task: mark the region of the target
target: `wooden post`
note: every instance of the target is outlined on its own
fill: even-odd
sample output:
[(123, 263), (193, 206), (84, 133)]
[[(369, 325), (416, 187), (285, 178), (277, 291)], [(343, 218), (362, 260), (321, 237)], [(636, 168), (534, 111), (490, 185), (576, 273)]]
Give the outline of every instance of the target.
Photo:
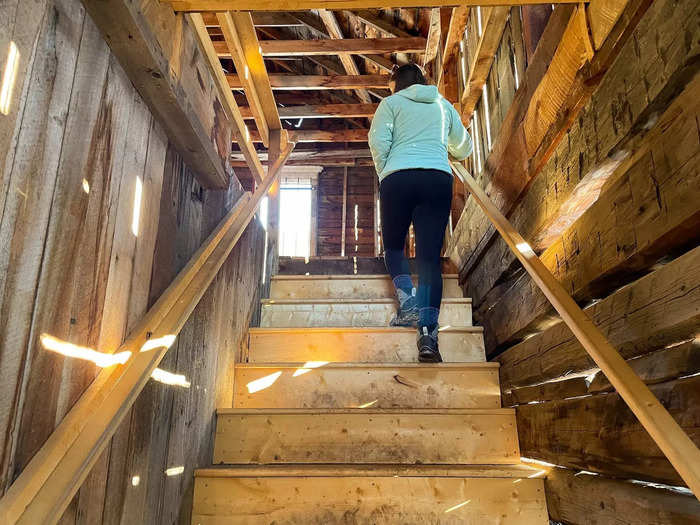
[(341, 242), (341, 257), (344, 257), (346, 254), (346, 232), (347, 210), (347, 192), (348, 172), (348, 166), (344, 167), (343, 182), (342, 214)]
[(471, 194), (532, 278), (552, 304), (574, 335), (605, 375), (695, 495), (700, 499), (700, 451), (690, 438), (628, 364), (566, 291), (542, 262), (529, 245), (515, 229), (479, 186), (466, 169), (458, 163), (452, 162), (452, 168), (456, 175), (461, 178)]
[[(280, 184), (281, 172), (277, 180), (272, 184), (267, 194), (268, 202), (268, 220), (267, 224), (268, 246), (267, 255), (268, 259), (267, 264), (267, 273), (269, 276), (276, 275), (278, 271), (279, 261), (279, 226), (280, 204)], [(280, 129), (271, 129), (270, 133), (269, 162), (273, 163), (277, 162), (280, 157), (285, 140)]]
[(379, 257), (381, 251), (381, 247), (379, 237), (379, 220), (378, 213), (379, 213), (378, 204), (379, 195), (378, 178), (376, 172), (373, 176), (374, 183), (373, 206), (372, 205), (373, 213), (373, 230), (375, 250), (375, 257)]
[(318, 249), (318, 208), (319, 204), (318, 193), (318, 177), (312, 179), (311, 202), (310, 239), (310, 245), (309, 256), (316, 256)]

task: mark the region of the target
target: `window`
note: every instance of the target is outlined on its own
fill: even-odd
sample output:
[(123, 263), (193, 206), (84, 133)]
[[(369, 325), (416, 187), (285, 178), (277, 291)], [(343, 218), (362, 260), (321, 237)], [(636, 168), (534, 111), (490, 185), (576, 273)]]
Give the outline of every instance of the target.
[(283, 185), (280, 190), (279, 247), (279, 256), (287, 256), (308, 257), (310, 253), (311, 215), (312, 190), (310, 185)]

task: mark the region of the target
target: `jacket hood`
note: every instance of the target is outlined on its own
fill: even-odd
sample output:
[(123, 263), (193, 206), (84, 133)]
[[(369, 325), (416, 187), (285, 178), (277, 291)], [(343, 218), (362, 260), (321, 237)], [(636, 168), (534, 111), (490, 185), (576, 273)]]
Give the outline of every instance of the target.
[(404, 97), (416, 102), (425, 103), (433, 103), (437, 101), (439, 97), (439, 92), (436, 86), (432, 85), (414, 84), (396, 93), (396, 95)]

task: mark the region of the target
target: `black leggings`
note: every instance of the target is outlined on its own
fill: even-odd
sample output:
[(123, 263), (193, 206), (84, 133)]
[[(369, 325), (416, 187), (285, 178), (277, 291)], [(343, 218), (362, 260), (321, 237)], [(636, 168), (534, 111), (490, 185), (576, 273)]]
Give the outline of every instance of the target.
[(442, 296), (442, 283), (440, 255), (451, 208), (453, 179), (451, 174), (439, 170), (423, 169), (409, 169), (395, 172), (386, 177), (380, 184), (380, 199), (381, 223), (386, 265), (392, 279), (399, 275), (410, 274), (410, 269), (404, 253), (405, 239), (412, 221), (416, 240), (416, 255), (419, 280), (417, 299), (419, 308), (430, 307), (439, 308)]

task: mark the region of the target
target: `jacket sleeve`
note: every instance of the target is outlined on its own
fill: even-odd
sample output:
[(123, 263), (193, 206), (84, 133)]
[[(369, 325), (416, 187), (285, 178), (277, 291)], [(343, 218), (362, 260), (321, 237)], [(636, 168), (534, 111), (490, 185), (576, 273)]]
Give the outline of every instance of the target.
[(464, 126), (458, 113), (452, 105), (446, 102), (450, 109), (451, 122), (450, 131), (448, 138), (448, 152), (451, 156), (460, 161), (465, 159), (472, 154), (473, 148), (472, 139)]
[(387, 162), (393, 139), (394, 119), (394, 115), (391, 107), (386, 100), (380, 103), (378, 108), (374, 115), (370, 129), (368, 140), (374, 163), (378, 174), (382, 172)]

